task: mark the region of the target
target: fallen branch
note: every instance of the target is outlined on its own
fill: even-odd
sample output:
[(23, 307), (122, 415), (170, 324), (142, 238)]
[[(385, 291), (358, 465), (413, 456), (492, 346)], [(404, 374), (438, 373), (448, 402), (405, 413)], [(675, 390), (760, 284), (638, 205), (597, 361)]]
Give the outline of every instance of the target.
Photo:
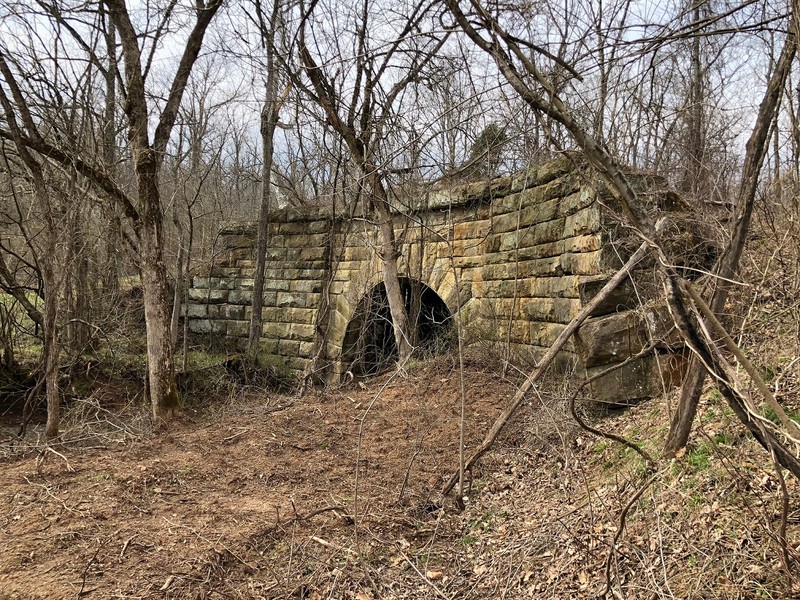
[(768, 405), (772, 408), (783, 425), (788, 430), (787, 436), (794, 442), (800, 444), (800, 428), (785, 412), (755, 367), (737, 345), (690, 282), (686, 282), (686, 288), (694, 304), (714, 331), (720, 337), (727, 348), (736, 358), (748, 374)]
[[(618, 286), (626, 279), (637, 264), (648, 254), (650, 242), (643, 242), (637, 250), (592, 299), (572, 320), (565, 328), (551, 346), (536, 368), (529, 375), (519, 388), (508, 406), (498, 418), (480, 445), (464, 464), (464, 471), (469, 470), (494, 443), (512, 416), (523, 402), (527, 393), (544, 374), (567, 342), (583, 323)], [(442, 495), (449, 495), (458, 480), (459, 475), (457, 471), (448, 481), (442, 490)], [(666, 219), (662, 217), (657, 226), (657, 230), (662, 232), (666, 225)]]

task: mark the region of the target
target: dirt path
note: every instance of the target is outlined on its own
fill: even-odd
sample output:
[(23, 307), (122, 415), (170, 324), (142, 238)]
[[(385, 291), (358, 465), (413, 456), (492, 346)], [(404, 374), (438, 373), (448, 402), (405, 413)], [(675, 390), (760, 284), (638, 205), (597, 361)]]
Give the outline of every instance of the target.
[[(30, 598), (269, 597), (293, 594), (303, 597), (314, 591), (302, 581), (316, 579), (308, 571), (309, 554), (327, 570), (336, 569), (337, 562), (361, 555), (377, 561), (396, 553), (395, 542), (404, 544), (434, 526), (436, 491), (456, 463), (459, 402), (455, 372), (420, 372), (412, 381), (383, 381), (295, 401), (287, 397), (267, 397), (229, 405), (221, 415), (206, 424), (182, 423), (167, 434), (113, 448), (96, 449), (67, 446), (59, 449), (69, 462), (49, 452), (40, 466), (36, 454), (18, 455), (2, 464), (0, 502), (3, 543), (0, 558), (0, 598)], [(469, 439), (476, 440), (514, 389), (484, 373), (471, 372), (468, 383)], [(359, 423), (365, 413), (358, 485), (358, 540), (352, 518)], [(302, 517), (330, 508), (306, 520)]]

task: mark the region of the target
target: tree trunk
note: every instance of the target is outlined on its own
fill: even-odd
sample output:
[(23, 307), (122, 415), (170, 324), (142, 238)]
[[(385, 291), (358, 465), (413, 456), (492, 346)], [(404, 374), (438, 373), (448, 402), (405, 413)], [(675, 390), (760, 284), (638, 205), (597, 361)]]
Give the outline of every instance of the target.
[(140, 249), (139, 268), (143, 292), (147, 339), (149, 392), (154, 422), (157, 427), (172, 417), (179, 405), (174, 371), (173, 354), (170, 332), (171, 323), (168, 307), (168, 290), (166, 269), (163, 258), (162, 223), (159, 194), (154, 162), (148, 164), (146, 157), (153, 154), (145, 151), (138, 165), (137, 182), (142, 203), (142, 225), (139, 232)]
[[(769, 81), (767, 90), (760, 107), (758, 118), (748, 142), (742, 178), (734, 212), (734, 225), (730, 241), (718, 263), (716, 286), (709, 305), (713, 313), (719, 317), (724, 309), (730, 288), (728, 281), (733, 279), (736, 275), (748, 232), (753, 210), (760, 172), (766, 154), (769, 130), (782, 96), (786, 79), (791, 68), (796, 50), (796, 37), (790, 33), (787, 38), (779, 60)], [(685, 378), (676, 412), (673, 417), (665, 446), (665, 453), (671, 455), (685, 446), (688, 440), (705, 380), (706, 370), (697, 358), (693, 356)]]
[[(45, 383), (47, 411), (47, 419), (45, 433), (46, 439), (53, 439), (59, 435), (60, 419), (59, 361), (58, 326), (58, 292), (52, 265), (48, 264), (41, 267), (43, 278), (45, 282), (43, 336), (43, 355), (42, 366)], [(55, 260), (55, 254), (42, 257), (45, 262)], [(49, 250), (55, 251), (55, 243), (51, 243)], [(49, 235), (54, 236), (55, 232), (50, 231)]]
[(154, 422), (158, 426), (169, 419), (178, 407), (178, 396), (175, 382), (172, 347), (170, 333), (170, 317), (167, 309), (168, 303), (167, 280), (160, 247), (154, 244), (155, 231), (152, 225), (143, 229), (141, 240), (141, 250), (140, 271), (142, 283), (146, 325), (149, 392)]
[(397, 244), (392, 217), (384, 189), (380, 182), (373, 181), (374, 205), (379, 221), (380, 245), (379, 254), (383, 264), (383, 280), (386, 292), (393, 325), (393, 330), (398, 352), (398, 364), (402, 366), (411, 355), (413, 348), (408, 335), (409, 329), (409, 322), (399, 278), (398, 261), (400, 254)]
[(268, 241), (268, 221), (271, 202), (271, 175), (273, 162), (274, 136), (278, 121), (282, 99), (278, 99), (278, 69), (275, 59), (275, 31), (278, 26), (281, 4), (281, 0), (275, 0), (268, 27), (262, 33), (267, 55), (267, 75), (265, 101), (261, 114), (262, 160), (262, 184), (256, 244), (256, 267), (252, 300), (252, 307), (247, 346), (247, 354), (250, 359), (255, 359), (261, 335), (263, 299)]

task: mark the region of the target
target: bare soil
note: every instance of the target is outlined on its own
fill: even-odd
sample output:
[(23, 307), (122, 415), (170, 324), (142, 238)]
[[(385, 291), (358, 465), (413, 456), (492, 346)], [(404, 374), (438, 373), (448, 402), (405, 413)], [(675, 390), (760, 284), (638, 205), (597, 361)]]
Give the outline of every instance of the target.
[[(109, 419), (49, 450), (35, 443), (3, 441), (0, 452), (0, 598), (374, 598), (555, 598), (596, 597), (610, 590), (619, 598), (722, 598), (789, 597), (800, 591), (792, 577), (800, 547), (798, 483), (788, 479), (785, 544), (781, 532), (783, 494), (780, 479), (762, 451), (741, 435), (720, 406), (710, 403), (700, 419), (697, 442), (684, 458), (663, 464), (639, 497), (631, 501), (650, 476), (632, 451), (583, 433), (567, 416), (561, 393), (534, 397), (497, 446), (472, 474), (464, 511), (437, 493), (458, 463), (460, 377), (450, 360), (438, 360), (403, 378), (389, 375), (344, 388), (313, 392), (302, 399), (246, 389), (206, 411), (190, 411), (167, 432), (133, 434)], [(513, 394), (515, 384), (473, 364), (466, 371), (466, 445), (474, 447)], [(663, 438), (667, 404), (658, 400), (598, 421), (602, 427), (654, 446)], [(623, 511), (628, 519), (618, 536)], [(714, 438), (723, 429), (734, 435)]]

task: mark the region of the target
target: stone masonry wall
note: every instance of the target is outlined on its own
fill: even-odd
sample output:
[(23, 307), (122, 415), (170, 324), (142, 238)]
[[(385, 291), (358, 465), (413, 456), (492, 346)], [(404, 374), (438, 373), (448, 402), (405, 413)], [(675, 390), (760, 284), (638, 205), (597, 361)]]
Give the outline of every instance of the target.
[[(521, 175), (430, 193), (396, 216), (396, 232), (403, 241), (400, 274), (422, 282), (435, 291), (453, 313), (460, 309), (468, 343), (481, 345), (518, 362), (533, 361), (549, 347), (564, 327), (620, 263), (615, 242), (619, 230), (609, 219), (598, 194), (566, 158), (531, 169)], [(340, 359), (345, 333), (359, 302), (382, 278), (377, 229), (369, 219), (337, 220), (321, 211), (294, 212), (286, 209), (271, 216), (263, 318), (263, 352), (296, 371), (308, 369), (316, 353), (323, 378), (335, 379), (348, 368)], [(245, 224), (225, 227), (221, 233), (225, 250), (207, 277), (194, 277), (188, 309), (191, 331), (246, 341), (254, 272), (254, 226)], [(581, 335), (566, 346), (560, 361), (591, 373), (637, 353), (662, 317), (657, 310), (631, 312), (633, 291), (627, 288), (581, 328)], [(624, 378), (615, 384), (613, 377), (594, 387), (594, 395), (609, 402), (653, 395), (663, 366), (651, 356), (626, 367)], [(329, 299), (328, 310), (320, 312), (324, 294)], [(655, 194), (653, 202), (665, 207)]]

